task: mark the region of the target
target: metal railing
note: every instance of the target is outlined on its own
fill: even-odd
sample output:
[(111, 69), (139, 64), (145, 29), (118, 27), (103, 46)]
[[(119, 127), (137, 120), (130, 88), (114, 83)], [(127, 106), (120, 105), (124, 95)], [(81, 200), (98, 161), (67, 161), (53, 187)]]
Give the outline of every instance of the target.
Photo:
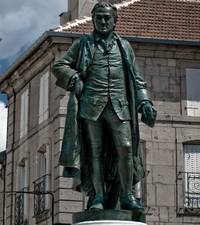
[(46, 210), (47, 212), (47, 200), (48, 196), (43, 194), (43, 193), (47, 192), (47, 186), (49, 175), (44, 175), (33, 182), (34, 186), (34, 192), (38, 194), (35, 194), (34, 197), (34, 215), (37, 216), (43, 214)]
[(25, 201), (25, 197), (23, 192), (27, 191), (27, 188), (24, 188), (19, 191), (20, 192), (22, 193), (16, 193), (15, 198), (15, 225), (21, 225), (25, 223), (24, 212)]
[[(24, 189), (28, 189), (29, 188), (26, 188), (22, 189), (22, 191), (6, 191), (0, 192), (0, 193), (7, 194), (15, 195), (15, 197), (21, 195), (21, 194), (24, 195), (24, 194), (31, 195), (42, 195), (51, 196), (51, 215), (52, 225), (54, 225), (54, 193), (51, 191), (42, 192), (41, 194), (41, 192), (37, 193), (33, 191), (27, 191), (25, 190), (24, 192)], [(23, 224), (23, 225), (27, 223), (27, 222), (24, 218), (24, 212), (23, 215), (23, 223), (22, 220), (19, 220), (20, 223), (14, 223), (17, 224), (21, 224), (19, 225)], [(14, 216), (16, 216), (16, 209), (18, 210), (16, 204), (15, 207), (15, 212)], [(22, 200), (22, 202), (24, 208), (24, 203)], [(5, 225), (5, 220), (3, 224), (4, 225)], [(16, 217), (14, 218), (18, 219)], [(21, 211), (20, 209), (19, 211)]]
[(198, 209), (200, 209), (200, 173), (186, 172), (185, 173), (185, 202), (184, 204), (185, 208)]

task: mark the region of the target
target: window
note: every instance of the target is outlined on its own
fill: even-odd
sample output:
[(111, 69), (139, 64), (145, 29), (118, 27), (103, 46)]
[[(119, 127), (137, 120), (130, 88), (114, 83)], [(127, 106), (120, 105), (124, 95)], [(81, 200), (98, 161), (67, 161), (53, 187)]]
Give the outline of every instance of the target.
[(188, 145), (184, 145), (184, 149), (185, 169), (185, 202), (184, 206), (187, 208), (197, 209), (198, 207), (200, 210), (200, 145), (198, 145), (186, 144)]
[(190, 116), (200, 116), (200, 90), (199, 86), (200, 82), (200, 69), (188, 68), (186, 70), (186, 107), (187, 115)]
[(27, 88), (22, 94), (21, 97), (21, 105), (20, 110), (21, 108), (20, 117), (20, 138), (24, 137), (27, 133), (28, 129), (28, 104), (29, 92)]
[(39, 94), (40, 92), (39, 99), (39, 124), (41, 123), (48, 118), (48, 100), (49, 92), (48, 94), (49, 90), (49, 75), (47, 71), (40, 79), (40, 90)]
[(18, 165), (17, 172), (17, 189), (18, 191), (22, 190), (25, 186), (25, 163), (21, 164), (19, 167)]
[(19, 193), (16, 194), (15, 199), (15, 225), (20, 225), (24, 224), (27, 218), (28, 214), (28, 210), (27, 205), (28, 207), (28, 202), (27, 194), (23, 193), (23, 192), (27, 191), (28, 187), (28, 168), (26, 160), (23, 160), (17, 168), (17, 173), (16, 188)]
[(42, 177), (42, 176), (46, 175), (46, 163), (47, 165), (46, 159), (47, 161), (46, 157), (46, 153), (47, 152), (43, 153), (38, 152), (38, 160), (37, 171), (37, 175), (38, 177)]
[(36, 159), (37, 166), (36, 164), (37, 170), (37, 179), (33, 182), (34, 184), (34, 192), (38, 193), (42, 193), (40, 194), (35, 194), (34, 199), (34, 215), (37, 216), (43, 214), (49, 207), (49, 196), (46, 194), (42, 194), (49, 190), (49, 169), (48, 171), (49, 165), (49, 153), (48, 146), (42, 146), (41, 150), (45, 150), (45, 152), (38, 152), (37, 155), (37, 161)]

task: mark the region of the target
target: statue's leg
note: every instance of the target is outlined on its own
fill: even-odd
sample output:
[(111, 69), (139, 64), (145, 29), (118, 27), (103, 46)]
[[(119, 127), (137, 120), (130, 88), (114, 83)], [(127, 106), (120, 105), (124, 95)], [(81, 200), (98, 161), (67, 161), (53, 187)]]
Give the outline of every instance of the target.
[(132, 191), (133, 177), (133, 162), (132, 149), (131, 134), (130, 121), (121, 121), (120, 120), (118, 124), (115, 123), (114, 127), (112, 127), (112, 134), (117, 152), (118, 156), (118, 170), (120, 178), (121, 188), (123, 193), (131, 193)]
[(133, 186), (133, 159), (131, 129), (130, 121), (129, 120), (121, 121), (117, 116), (113, 109), (110, 106), (109, 110), (107, 110), (105, 114), (106, 122), (108, 123), (110, 131), (111, 134), (114, 142), (118, 157), (118, 171), (120, 179), (120, 183), (122, 191), (120, 200), (121, 204), (121, 209), (132, 210), (139, 209), (143, 210), (139, 202), (134, 196), (132, 192)]
[(100, 118), (98, 121), (93, 121), (84, 119), (84, 132), (86, 133), (87, 141), (91, 157), (91, 163), (92, 167), (91, 170), (92, 176), (92, 180), (95, 192), (95, 197), (90, 208), (97, 208), (101, 209), (103, 208), (104, 188), (103, 169), (102, 154), (102, 123)]
[[(133, 186), (133, 161), (131, 135), (131, 130), (130, 121), (120, 121), (120, 122), (114, 130), (113, 128), (113, 137), (118, 155), (118, 169), (120, 178), (120, 182), (122, 191), (120, 200), (121, 204), (121, 209), (132, 210), (138, 210), (143, 211), (143, 208), (140, 203), (134, 196), (132, 192)], [(115, 125), (116, 127), (116, 122)]]

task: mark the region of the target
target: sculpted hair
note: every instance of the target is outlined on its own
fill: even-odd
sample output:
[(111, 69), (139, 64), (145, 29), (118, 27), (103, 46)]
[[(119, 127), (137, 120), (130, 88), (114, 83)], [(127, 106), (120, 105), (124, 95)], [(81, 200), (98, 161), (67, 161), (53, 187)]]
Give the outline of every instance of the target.
[(117, 9), (113, 4), (105, 2), (101, 2), (96, 4), (95, 5), (92, 10), (91, 12), (93, 20), (95, 15), (96, 10), (98, 10), (100, 8), (104, 8), (108, 7), (112, 9), (113, 14), (115, 21), (116, 24), (117, 20), (117, 16), (118, 18), (117, 13)]

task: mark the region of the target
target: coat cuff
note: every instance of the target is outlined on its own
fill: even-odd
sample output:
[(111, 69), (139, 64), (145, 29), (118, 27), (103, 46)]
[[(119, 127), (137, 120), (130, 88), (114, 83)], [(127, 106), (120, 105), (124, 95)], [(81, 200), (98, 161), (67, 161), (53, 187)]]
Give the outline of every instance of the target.
[(145, 89), (138, 89), (137, 92), (137, 97), (136, 106), (138, 111), (140, 112), (141, 107), (147, 102), (149, 102), (153, 105), (151, 101), (148, 96), (147, 90)]

